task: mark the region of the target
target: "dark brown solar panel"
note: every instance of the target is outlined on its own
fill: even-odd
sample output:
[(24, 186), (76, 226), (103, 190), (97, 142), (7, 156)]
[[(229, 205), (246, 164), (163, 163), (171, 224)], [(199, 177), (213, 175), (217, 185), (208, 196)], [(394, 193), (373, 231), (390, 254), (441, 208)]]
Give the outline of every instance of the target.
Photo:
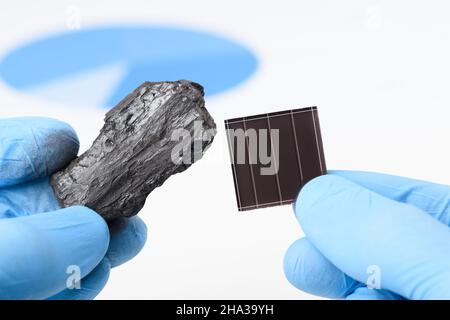
[(292, 203), (295, 199), (302, 186), (315, 177), (325, 174), (326, 168), (318, 115), (316, 106), (307, 108), (297, 109), (225, 120), (225, 124), (229, 146), (237, 203), (240, 211)]

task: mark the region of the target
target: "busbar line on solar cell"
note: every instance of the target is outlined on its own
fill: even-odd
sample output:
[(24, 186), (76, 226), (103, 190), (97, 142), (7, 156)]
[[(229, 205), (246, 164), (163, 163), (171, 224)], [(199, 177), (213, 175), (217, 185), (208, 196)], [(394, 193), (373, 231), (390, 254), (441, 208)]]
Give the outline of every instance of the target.
[[(236, 190), (236, 196), (238, 203), (239, 208), (243, 207), (242, 206), (241, 203), (239, 187), (237, 179), (237, 175), (235, 170), (234, 161), (234, 149), (231, 143), (230, 132), (230, 130), (228, 130), (227, 131), (228, 144), (229, 150), (230, 158), (233, 159), (231, 167), (232, 167), (232, 171), (234, 183)], [(227, 129), (229, 128), (228, 120), (225, 120), (225, 125)]]
[(291, 203), (295, 202), (295, 199), (289, 199), (287, 200), (286, 200), (270, 202), (258, 205), (259, 206), (253, 205), (252, 205), (241, 207), (238, 209), (244, 210), (261, 208), (270, 206), (279, 205), (291, 204)]
[[(242, 211), (292, 203), (294, 202), (300, 190), (307, 182), (316, 177), (326, 173), (326, 167), (323, 151), (319, 120), (316, 107), (304, 108), (250, 116), (225, 120), (225, 126), (228, 131), (227, 135), (235, 187), (238, 210)], [(249, 164), (245, 158), (244, 163), (235, 163), (237, 152), (244, 152), (244, 157), (248, 158)], [(243, 139), (233, 134), (230, 130), (244, 130)], [(267, 169), (275, 168), (274, 174), (267, 174)], [(270, 144), (264, 140), (257, 140), (266, 138), (270, 139)], [(234, 138), (240, 143), (240, 147), (236, 145)], [(275, 136), (272, 130), (278, 130)], [(256, 130), (257, 134), (253, 134), (252, 130)], [(268, 132), (268, 137), (262, 134)], [(263, 154), (265, 148), (267, 155)], [(270, 158), (268, 151), (270, 147)], [(267, 167), (266, 171), (261, 170)], [(253, 153), (257, 153), (256, 158)]]
[[(255, 199), (256, 206), (258, 209), (259, 202), (258, 204), (258, 199), (256, 190), (256, 186), (255, 182), (253, 169), (250, 162), (252, 158), (250, 154), (250, 150), (249, 146), (248, 141), (249, 140), (245, 139), (247, 154), (248, 152), (249, 165), (251, 176), (253, 191)], [(243, 122), (244, 132), (247, 132), (246, 122), (244, 118)]]
[(317, 149), (317, 153), (319, 157), (319, 161), (320, 167), (322, 174), (324, 173), (322, 163), (322, 159), (320, 154), (318, 138), (316, 124), (314, 113), (314, 111), (312, 111), (311, 114), (312, 114), (314, 129), (315, 138), (316, 142)]
[[(226, 120), (228, 124), (240, 123), (244, 121), (249, 122), (249, 121), (265, 119), (268, 115), (272, 118), (276, 117), (285, 116), (290, 111), (285, 111), (282, 113), (278, 113), (273, 115), (270, 113), (268, 113), (264, 115), (253, 116), (247, 117), (237, 118)], [(316, 107), (310, 107), (306, 108), (303, 108), (297, 111), (293, 110), (292, 111), (293, 115), (297, 114), (306, 113), (316, 110)]]
[(273, 156), (274, 150), (271, 132), (270, 117), (268, 113), (266, 116), (266, 118), (268, 129), (268, 138), (270, 139), (271, 151), (271, 158), (273, 159), (276, 172), (275, 177), (276, 175), (276, 181), (278, 192), (279, 199), (280, 205), (283, 198), (282, 195), (279, 179), (278, 172), (279, 169), (278, 164), (276, 160), (276, 157)]
[(293, 129), (293, 133), (295, 144), (296, 153), (298, 166), (300, 174), (301, 183), (303, 186), (303, 180), (304, 182), (303, 175), (303, 171), (301, 163), (300, 155), (299, 150), (299, 142), (297, 136), (296, 128), (293, 115), (293, 110), (290, 111), (290, 116), (291, 122)]

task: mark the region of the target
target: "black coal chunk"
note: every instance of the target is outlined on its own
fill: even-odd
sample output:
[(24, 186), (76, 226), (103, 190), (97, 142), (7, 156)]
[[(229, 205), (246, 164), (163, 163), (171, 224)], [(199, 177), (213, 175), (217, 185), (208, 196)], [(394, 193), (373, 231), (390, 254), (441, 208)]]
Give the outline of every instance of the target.
[(105, 123), (100, 133), (89, 150), (71, 162), (67, 167), (53, 175), (50, 180), (53, 189), (62, 207), (77, 205), (84, 205), (96, 211), (107, 220), (136, 215), (143, 206), (149, 193), (164, 182), (171, 175), (185, 170), (194, 162), (201, 158), (207, 147), (211, 144), (216, 133), (216, 125), (205, 107), (203, 87), (198, 84), (184, 80), (172, 82), (145, 82), (106, 114)]

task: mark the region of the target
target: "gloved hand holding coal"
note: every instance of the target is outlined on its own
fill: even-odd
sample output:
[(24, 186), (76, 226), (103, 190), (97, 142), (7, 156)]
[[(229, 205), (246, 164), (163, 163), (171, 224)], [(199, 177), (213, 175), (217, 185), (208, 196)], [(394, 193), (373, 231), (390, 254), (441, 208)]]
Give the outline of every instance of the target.
[(145, 83), (128, 96), (107, 114), (104, 127), (90, 149), (76, 159), (80, 143), (75, 132), (68, 124), (52, 119), (31, 117), (0, 120), (0, 299), (92, 299), (102, 290), (108, 279), (111, 268), (122, 264), (135, 256), (145, 244), (147, 229), (143, 221), (137, 217), (126, 218), (134, 215), (143, 207), (147, 194), (160, 185), (172, 174), (183, 171), (194, 161), (200, 158), (203, 152), (212, 141), (215, 131), (215, 124), (204, 107), (202, 86), (186, 81), (161, 83)]

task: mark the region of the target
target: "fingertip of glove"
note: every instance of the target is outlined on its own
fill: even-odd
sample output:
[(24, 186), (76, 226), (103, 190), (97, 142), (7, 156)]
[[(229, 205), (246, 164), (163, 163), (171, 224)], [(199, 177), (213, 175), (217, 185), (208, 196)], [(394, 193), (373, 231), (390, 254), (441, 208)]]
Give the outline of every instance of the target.
[(63, 121), (57, 119), (46, 117), (30, 117), (28, 118), (23, 118), (27, 121), (24, 122), (27, 123), (34, 125), (39, 125), (40, 127), (49, 129), (65, 131), (71, 133), (75, 133), (74, 129), (67, 123)]
[(62, 212), (67, 212), (72, 211), (70, 212), (74, 215), (78, 215), (85, 221), (102, 224), (102, 225), (107, 226), (106, 222), (98, 213), (91, 209), (85, 206), (81, 205), (75, 205), (59, 210)]
[(0, 186), (6, 186), (13, 185), (36, 179), (41, 177), (48, 176), (64, 167), (77, 156), (79, 148), (78, 138), (73, 128), (66, 123), (55, 119), (36, 117), (24, 117), (0, 120), (0, 141), (2, 141), (2, 150), (0, 150), (0, 165), (1, 169), (0, 176)]
[(142, 219), (136, 216), (126, 218), (121, 218), (115, 219), (109, 222), (109, 226), (111, 234), (119, 233), (124, 231), (124, 229), (130, 229), (126, 232), (130, 232), (136, 236), (140, 237), (144, 237), (146, 240), (148, 230), (146, 225)]
[(343, 189), (347, 181), (345, 179), (335, 175), (329, 174), (317, 177), (308, 182), (301, 190), (296, 200), (294, 207), (297, 218), (301, 218), (308, 214), (311, 209), (319, 204), (329, 196)]
[[(77, 149), (78, 152), (79, 144), (78, 137), (73, 127), (67, 123), (56, 119), (43, 117), (28, 117), (24, 118), (17, 118), (14, 122), (21, 124), (25, 127), (30, 127), (36, 136), (37, 134), (39, 138), (49, 141), (43, 141), (48, 143), (55, 142), (68, 144), (70, 147), (70, 149)], [(53, 145), (53, 147), (58, 147), (58, 145)], [(55, 140), (49, 139), (51, 138)]]
[(36, 126), (41, 132), (40, 143), (44, 153), (49, 155), (46, 159), (47, 170), (49, 174), (56, 172), (64, 167), (73, 159), (77, 156), (79, 149), (79, 142), (78, 137), (74, 129), (67, 123), (55, 119), (45, 118), (43, 121), (37, 122)]
[(88, 233), (95, 237), (95, 242), (100, 251), (103, 251), (103, 255), (105, 254), (109, 245), (110, 235), (108, 226), (106, 222), (98, 213), (91, 209), (87, 207), (79, 205), (70, 207), (59, 210), (61, 214), (65, 214), (76, 223), (83, 224), (83, 229), (85, 233)]
[(141, 251), (145, 244), (147, 239), (147, 227), (143, 221), (143, 220), (136, 216), (129, 218), (122, 218), (113, 220), (110, 224), (111, 239), (107, 255), (113, 268), (114, 267), (121, 265), (135, 256)]
[(287, 279), (291, 284), (297, 288), (302, 289), (302, 285), (303, 281), (302, 282), (303, 275), (300, 271), (300, 267), (302, 262), (301, 260), (301, 256), (298, 252), (304, 252), (309, 244), (305, 237), (296, 241), (290, 245), (284, 257), (283, 266), (284, 272)]
[(148, 230), (147, 226), (141, 218), (135, 216), (131, 218), (131, 222), (133, 226), (135, 235), (138, 239), (138, 242), (141, 243), (141, 248), (138, 250), (141, 250), (147, 240)]

